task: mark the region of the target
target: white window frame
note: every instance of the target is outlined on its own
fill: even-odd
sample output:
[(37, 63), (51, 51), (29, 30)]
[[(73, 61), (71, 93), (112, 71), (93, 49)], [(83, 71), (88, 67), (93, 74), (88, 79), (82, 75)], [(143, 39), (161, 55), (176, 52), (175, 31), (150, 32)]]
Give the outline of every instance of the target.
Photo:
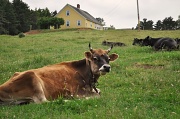
[(68, 19), (66, 22), (66, 26), (69, 27), (70, 27), (70, 21)]
[(77, 26), (81, 26), (81, 21), (79, 20), (77, 20)]
[(66, 16), (70, 16), (70, 11), (68, 9), (66, 12)]

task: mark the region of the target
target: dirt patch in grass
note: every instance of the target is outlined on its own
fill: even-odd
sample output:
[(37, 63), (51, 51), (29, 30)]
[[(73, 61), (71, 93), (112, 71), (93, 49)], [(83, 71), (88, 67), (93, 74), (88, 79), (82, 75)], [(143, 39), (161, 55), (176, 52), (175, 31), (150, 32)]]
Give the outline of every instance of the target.
[(41, 33), (41, 31), (39, 30), (31, 30), (31, 31), (24, 33), (28, 35), (37, 34)]
[(163, 69), (164, 67), (164, 65), (157, 65), (149, 64), (145, 64), (135, 63), (134, 66), (138, 68), (151, 69)]

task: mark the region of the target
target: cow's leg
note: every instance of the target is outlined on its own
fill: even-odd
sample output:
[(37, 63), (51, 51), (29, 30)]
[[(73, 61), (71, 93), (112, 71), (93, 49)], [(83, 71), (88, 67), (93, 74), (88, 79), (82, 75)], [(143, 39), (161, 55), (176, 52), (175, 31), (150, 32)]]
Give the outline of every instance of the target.
[(27, 71), (27, 72), (19, 74), (18, 76), (16, 75), (13, 77), (6, 83), (1, 86), (0, 87), (0, 97), (1, 103), (13, 103), (15, 104), (28, 103), (32, 102), (39, 103), (47, 101), (47, 100), (44, 93), (43, 88), (43, 83), (39, 77), (32, 71)]
[[(84, 99), (95, 98), (100, 97), (100, 89), (96, 88), (96, 90), (93, 88), (92, 88), (88, 85), (85, 86), (85, 87), (80, 90), (79, 91), (77, 95), (78, 98), (86, 98)], [(97, 92), (95, 91), (97, 90)]]
[(97, 93), (100, 94), (101, 93), (100, 89), (96, 88), (97, 92), (93, 89), (92, 91), (93, 93)]
[(48, 102), (48, 101), (45, 96), (41, 82), (40, 84), (39, 82), (36, 88), (37, 92), (36, 90), (35, 93), (33, 97), (32, 98), (35, 103), (37, 103)]
[(41, 78), (39, 78), (33, 71), (32, 74), (32, 78), (31, 76), (32, 80), (33, 92), (32, 99), (34, 103), (37, 103), (48, 102), (48, 101), (45, 96), (44, 89), (43, 91), (44, 86), (43, 81), (42, 82)]

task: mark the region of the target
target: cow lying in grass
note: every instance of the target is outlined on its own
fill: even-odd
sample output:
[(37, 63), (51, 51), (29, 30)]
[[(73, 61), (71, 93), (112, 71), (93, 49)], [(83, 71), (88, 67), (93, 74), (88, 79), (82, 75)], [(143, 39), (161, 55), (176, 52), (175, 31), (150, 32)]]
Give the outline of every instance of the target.
[(111, 42), (104, 40), (102, 43), (102, 45), (109, 46), (113, 46), (111, 45), (116, 46), (126, 46), (124, 43), (120, 42)]
[(179, 49), (179, 45), (178, 41), (179, 43), (178, 39), (175, 39), (175, 40), (171, 38), (165, 37), (164, 39), (163, 37), (157, 38), (153, 38), (149, 36), (148, 36), (144, 39), (142, 39), (134, 38), (133, 45), (148, 46), (154, 47), (152, 48), (155, 50), (160, 50), (165, 49), (169, 51), (172, 50)]
[(6, 82), (0, 86), (0, 104), (27, 104), (31, 102), (40, 103), (56, 99), (60, 96), (67, 98), (78, 97), (76, 98), (91, 97), (96, 97), (100, 96), (100, 91), (95, 86), (101, 74), (103, 75), (111, 71), (111, 67), (108, 63), (117, 59), (118, 55), (114, 53), (110, 55), (108, 55), (112, 47), (108, 50), (96, 49), (92, 49), (89, 43), (90, 52), (85, 52), (85, 58), (81, 60), (75, 61), (63, 62), (61, 63), (30, 70), (22, 72), (17, 72)]
[(154, 50), (160, 50), (165, 49), (169, 51), (175, 49), (179, 48), (178, 47), (177, 43), (174, 39), (166, 37), (167, 38), (153, 38), (148, 36), (143, 40), (142, 45), (145, 46), (149, 46), (153, 47)]
[(132, 45), (137, 45), (142, 46), (143, 39), (134, 38)]
[(177, 43), (178, 47), (176, 48), (180, 49), (180, 38), (176, 38), (175, 40)]

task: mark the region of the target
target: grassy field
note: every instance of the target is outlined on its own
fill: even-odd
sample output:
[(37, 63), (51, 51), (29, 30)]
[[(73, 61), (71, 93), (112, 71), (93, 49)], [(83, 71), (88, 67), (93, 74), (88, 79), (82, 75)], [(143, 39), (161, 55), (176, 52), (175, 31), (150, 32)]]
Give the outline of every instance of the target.
[(46, 31), (39, 34), (27, 35), (23, 38), (19, 38), (18, 36), (6, 36), (4, 35), (0, 36), (0, 84), (1, 84), (8, 80), (14, 73), (30, 69), (37, 68), (47, 65), (62, 62), (62, 61), (77, 60), (84, 58), (84, 52), (89, 50), (87, 45), (90, 41), (93, 48), (101, 48), (108, 49), (108, 46), (102, 46), (101, 42), (104, 40), (122, 42), (128, 46), (122, 47), (114, 47), (111, 53), (114, 52), (119, 54), (119, 59), (111, 63), (112, 71), (107, 75), (100, 77), (98, 86), (101, 90), (101, 98), (96, 99), (82, 100), (75, 99), (68, 102), (64, 102), (63, 99), (59, 99), (53, 102), (38, 104), (32, 104), (20, 106), (0, 106), (0, 119), (57, 119), (180, 119), (180, 51), (154, 51), (149, 47), (132, 46), (132, 42), (135, 37), (139, 38), (143, 38), (149, 35), (153, 37), (165, 37), (180, 38), (180, 31), (143, 31), (139, 32), (130, 30), (94, 31), (96, 30), (74, 30), (70, 31), (62, 31), (50, 32)]

